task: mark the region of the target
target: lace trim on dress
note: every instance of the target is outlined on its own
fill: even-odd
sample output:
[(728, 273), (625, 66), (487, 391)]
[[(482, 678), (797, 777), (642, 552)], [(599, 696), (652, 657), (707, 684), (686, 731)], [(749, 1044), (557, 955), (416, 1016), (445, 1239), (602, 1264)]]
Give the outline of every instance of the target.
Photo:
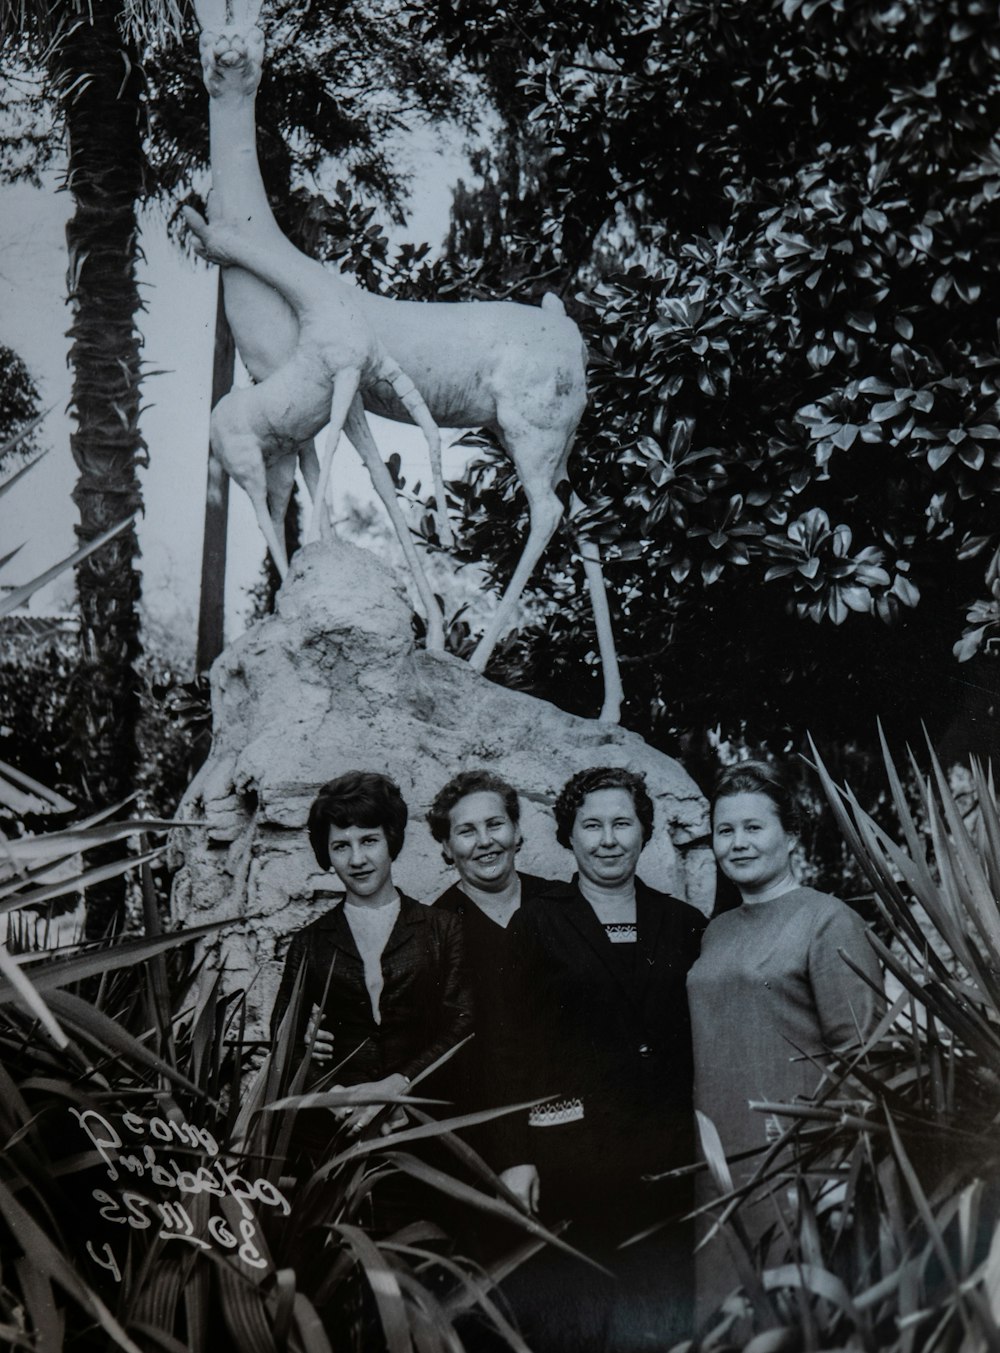
[(547, 1127), (581, 1120), (584, 1116), (584, 1108), (582, 1100), (578, 1096), (550, 1101), (530, 1108), (528, 1121), (530, 1127)]
[(635, 943), (637, 939), (637, 924), (633, 922), (613, 922), (604, 924), (605, 931), (611, 943)]

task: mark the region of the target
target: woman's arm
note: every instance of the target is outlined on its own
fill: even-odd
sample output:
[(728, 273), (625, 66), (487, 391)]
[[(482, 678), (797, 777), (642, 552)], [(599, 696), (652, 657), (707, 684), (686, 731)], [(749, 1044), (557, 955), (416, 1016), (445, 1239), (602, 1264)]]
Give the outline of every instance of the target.
[(461, 922), (458, 916), (441, 911), (433, 913), (440, 932), (440, 983), (442, 992), (434, 1036), (426, 1047), (407, 1061), (398, 1071), (410, 1080), (431, 1065), (473, 1031), (473, 1012), (471, 986), (465, 963)]
[[(860, 917), (844, 904), (839, 904), (821, 917), (813, 934), (809, 951), (809, 976), (824, 1044), (832, 1049), (848, 1045), (871, 1032), (877, 1017), (877, 991), (882, 991), (882, 974), (875, 952), (867, 939), (866, 928)], [(845, 955), (865, 976), (861, 977), (845, 959)]]

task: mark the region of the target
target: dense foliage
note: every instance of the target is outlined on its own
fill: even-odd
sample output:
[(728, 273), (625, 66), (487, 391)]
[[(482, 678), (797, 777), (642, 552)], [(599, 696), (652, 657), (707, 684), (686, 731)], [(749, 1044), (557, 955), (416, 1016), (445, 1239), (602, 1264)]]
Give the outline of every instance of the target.
[[(586, 523), (606, 546), (633, 724), (662, 740), (721, 724), (725, 731), (783, 743), (808, 725), (844, 738), (877, 710), (907, 726), (916, 708), (943, 727), (968, 677), (951, 650), (966, 658), (994, 632), (1000, 443), (996, 238), (1000, 221), (1000, 18), (982, 0), (890, 0), (642, 3), (445, 0), (419, 8), (418, 31), (437, 34), (485, 80), (504, 122), (504, 143), (483, 169), (485, 188), (462, 193), (452, 234), (451, 270), (471, 294), (507, 294), (533, 301), (546, 289), (561, 290), (584, 328), (591, 350), (591, 399), (570, 473), (590, 508)], [(545, 619), (515, 652), (524, 679), (543, 694), (577, 689), (577, 707), (589, 713), (597, 697), (577, 680), (594, 640), (567, 536), (547, 556)], [(491, 461), (473, 486), (458, 486), (468, 551), (487, 554), (502, 579), (516, 547), (507, 519), (520, 501), (505, 465)], [(963, 637), (964, 611), (980, 597)]]
[(23, 464), (38, 448), (37, 421), (41, 415), (39, 392), (23, 360), (11, 349), (0, 343), (0, 472), (5, 474)]

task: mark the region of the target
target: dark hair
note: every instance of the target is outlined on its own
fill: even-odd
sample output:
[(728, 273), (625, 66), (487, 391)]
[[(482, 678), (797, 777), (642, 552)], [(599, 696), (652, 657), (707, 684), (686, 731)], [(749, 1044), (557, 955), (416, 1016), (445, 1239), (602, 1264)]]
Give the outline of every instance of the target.
[(380, 827), (384, 830), (391, 858), (395, 861), (402, 848), (408, 815), (407, 806), (396, 783), (384, 775), (372, 772), (352, 770), (324, 784), (310, 808), (307, 827), (311, 845), (317, 861), (322, 869), (330, 870), (329, 835), (330, 827)]
[(716, 780), (711, 797), (712, 818), (719, 798), (742, 793), (759, 793), (768, 798), (774, 806), (784, 830), (795, 837), (800, 835), (804, 824), (803, 813), (795, 792), (789, 772), (781, 765), (750, 759), (722, 769)]
[(427, 819), (433, 839), (439, 843), (445, 843), (451, 831), (450, 813), (460, 800), (467, 795), (482, 792), (496, 793), (501, 799), (507, 815), (514, 824), (518, 824), (520, 819), (520, 805), (516, 790), (508, 783), (488, 770), (475, 769), (461, 772), (448, 781), (438, 792), (428, 810)]
[(554, 804), (558, 843), (566, 848), (570, 848), (570, 840), (577, 813), (585, 797), (590, 793), (605, 789), (623, 789), (631, 794), (635, 811), (642, 828), (644, 845), (651, 839), (653, 829), (654, 807), (646, 786), (644, 775), (621, 767), (595, 767), (582, 770), (573, 775), (562, 788)]

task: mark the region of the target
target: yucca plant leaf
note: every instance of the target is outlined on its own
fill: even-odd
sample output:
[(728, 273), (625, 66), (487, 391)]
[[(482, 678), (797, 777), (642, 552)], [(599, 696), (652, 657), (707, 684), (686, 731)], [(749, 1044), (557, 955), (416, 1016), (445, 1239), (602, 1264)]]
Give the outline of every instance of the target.
[(21, 837), (8, 842), (10, 856), (17, 861), (32, 866), (64, 860), (85, 852), (89, 848), (115, 841), (143, 832), (154, 834), (191, 824), (181, 821), (150, 819), (131, 819), (118, 822), (106, 822), (109, 816), (120, 810), (123, 804), (117, 804), (82, 822), (69, 827), (35, 836)]
[[(381, 1248), (423, 1260), (429, 1268), (436, 1267), (447, 1273), (456, 1281), (456, 1291), (442, 1302), (442, 1310), (450, 1318), (477, 1305), (515, 1353), (532, 1353), (515, 1328), (507, 1321), (489, 1295), (491, 1283), (482, 1281), (442, 1254), (394, 1239), (382, 1242)], [(543, 1246), (541, 1242), (534, 1242), (525, 1247), (525, 1257), (538, 1252)]]
[(774, 1291), (782, 1288), (801, 1289), (808, 1292), (813, 1296), (835, 1305), (856, 1327), (860, 1322), (859, 1313), (841, 1279), (824, 1268), (809, 1262), (784, 1265), (765, 1270), (761, 1276), (765, 1290)]
[[(5, 554), (0, 559), (0, 571), (12, 560), (17, 556), (24, 547), (25, 541), (21, 543)], [(0, 488), (1, 493), (3, 488)]]
[[(981, 1267), (981, 1278), (983, 1297), (986, 1308), (986, 1319), (991, 1322), (995, 1328), (1000, 1328), (1000, 1225), (995, 1225), (986, 1259)], [(983, 1346), (983, 1340), (976, 1335), (965, 1334), (959, 1353), (979, 1353)]]
[[(51, 405), (33, 418), (24, 426), (0, 445), (0, 463), (22, 442), (27, 439), (48, 415), (55, 406)], [(27, 461), (13, 474), (0, 484), (0, 498), (12, 487), (50, 451), (49, 446), (29, 451)]]
[(0, 989), (0, 1002), (5, 997), (18, 1003), (36, 1020), (58, 1048), (67, 1049), (69, 1040), (34, 985), (22, 972), (4, 944), (0, 946), (0, 976), (3, 980), (3, 985)]
[[(404, 1143), (451, 1134), (461, 1129), (495, 1120), (519, 1111), (525, 1111), (542, 1101), (536, 1099), (528, 1102), (497, 1109), (483, 1110), (438, 1121), (429, 1119), (415, 1127), (402, 1129), (379, 1137), (357, 1142), (326, 1163), (331, 1169), (345, 1161)], [(411, 1105), (434, 1101), (411, 1100)]]
[(79, 1035), (101, 1048), (107, 1057), (114, 1055), (125, 1058), (129, 1063), (153, 1070), (196, 1095), (200, 1100), (203, 1096), (199, 1086), (167, 1063), (164, 1059), (151, 1051), (120, 1024), (80, 998), (61, 990), (54, 990), (49, 997), (49, 1004), (61, 1020)]
[(32, 1346), (38, 1349), (40, 1353), (59, 1353), (64, 1345), (64, 1325), (63, 1312), (57, 1304), (49, 1276), (25, 1257), (16, 1260), (14, 1265), (24, 1302), (33, 1330)]
[(858, 833), (850, 816), (845, 809), (841, 793), (829, 774), (810, 734), (808, 740), (812, 755), (811, 764), (816, 771), (839, 829), (873, 888), (878, 891), (880, 875), (868, 853), (863, 847)]
[(295, 1328), (302, 1345), (303, 1353), (334, 1353), (321, 1320), (314, 1306), (303, 1293), (296, 1291), (294, 1305)]
[(261, 1112), (272, 1113), (310, 1109), (334, 1109), (340, 1107), (377, 1104), (384, 1105), (438, 1105), (442, 1100), (415, 1097), (403, 1094), (373, 1093), (362, 1085), (290, 1096), (270, 1104), (264, 1105)]
[(539, 1222), (503, 1201), (484, 1194), (465, 1183), (431, 1166), (411, 1155), (399, 1152), (389, 1152), (386, 1159), (404, 1173), (473, 1208), (508, 1221), (568, 1254), (603, 1272), (607, 1271), (597, 1262), (568, 1245)]
[(233, 1338), (233, 1346), (245, 1353), (278, 1353), (264, 1310), (263, 1297), (257, 1286), (238, 1272), (233, 1264), (222, 1261), (218, 1267), (218, 1284), (223, 1312), (228, 1330)]
[(419, 1353), (465, 1353), (464, 1347), (436, 1296), (412, 1274), (401, 1268), (397, 1275), (398, 1282), (409, 1298), (408, 1312), (413, 1341)]
[(129, 1327), (132, 1332), (150, 1343), (165, 1353), (190, 1353), (190, 1347), (162, 1328), (144, 1321), (132, 1320)]
[(966, 885), (962, 893), (962, 900), (988, 950), (993, 966), (1000, 969), (1000, 912), (979, 856), (974, 846), (936, 754), (931, 750), (932, 762), (938, 789), (958, 867)]
[[(468, 1172), (519, 1210), (524, 1211), (524, 1204), (503, 1182), (497, 1174), (469, 1144), (452, 1131), (448, 1131), (437, 1139), (458, 1159)], [(407, 1111), (420, 1125), (428, 1125), (436, 1122), (419, 1109), (413, 1108)], [(389, 1139), (383, 1139), (384, 1144)]]
[(16, 1241), (35, 1270), (57, 1284), (96, 1320), (112, 1340), (127, 1353), (142, 1353), (98, 1296), (75, 1272), (59, 1249), (12, 1194), (4, 1181), (0, 1178), (0, 1212)]
[(855, 803), (853, 807), (861, 845), (871, 863), (880, 862), (878, 890), (893, 916), (903, 920), (913, 942), (926, 946), (926, 938), (922, 933), (890, 870), (896, 869), (953, 951), (962, 957), (967, 969), (974, 971), (976, 959), (962, 930), (961, 913), (954, 908), (941, 907), (941, 890), (926, 868), (922, 869)]
[(869, 941), (875, 949), (881, 962), (918, 1001), (936, 1014), (951, 1029), (972, 1046), (987, 1063), (995, 1062), (1000, 1054), (1000, 1044), (997, 1031), (978, 1014), (976, 1006), (950, 994), (947, 983), (928, 979), (922, 980), (897, 958), (896, 954), (881, 942), (877, 935), (869, 934)]
[(339, 1223), (332, 1228), (343, 1237), (355, 1256), (374, 1298), (388, 1353), (413, 1353), (405, 1302), (397, 1276), (372, 1240), (358, 1227)]
[[(200, 926), (151, 938), (118, 939), (110, 947), (104, 946), (75, 957), (60, 957), (55, 960), (49, 957), (33, 958), (21, 965), (20, 971), (26, 975), (37, 990), (44, 991), (65, 987), (127, 967), (135, 966), (152, 957), (184, 946), (216, 933), (233, 922), (227, 920), (206, 923)], [(0, 983), (0, 1005), (8, 998)]]
[(136, 512), (118, 523), (59, 562), (29, 582), (0, 596), (0, 617), (10, 614), (24, 604), (42, 587), (104, 546), (109, 541), (129, 527), (139, 513)]
[(914, 865), (924, 873), (930, 882), (930, 874), (922, 838), (913, 817), (898, 773), (885, 736), (881, 720), (877, 720), (877, 728), (879, 740), (893, 804), (911, 857)]
[(281, 1268), (274, 1273), (274, 1279), (272, 1335), (278, 1348), (283, 1349), (287, 1348), (288, 1338), (292, 1325), (296, 1292), (296, 1275), (293, 1268)]
[[(70, 800), (4, 762), (0, 759), (0, 800), (20, 813), (67, 813), (73, 811), (75, 804)], [(10, 790), (21, 791), (26, 800), (26, 805), (22, 807), (13, 804), (7, 796)]]
[[(800, 1353), (802, 1346), (802, 1331), (800, 1327), (787, 1325), (764, 1331), (754, 1337), (744, 1346), (742, 1353)], [(679, 1350), (672, 1350), (672, 1353), (679, 1353)]]
[(161, 857), (165, 852), (166, 847), (160, 847), (140, 856), (130, 857), (92, 868), (71, 878), (55, 883), (27, 889), (8, 889), (5, 900), (0, 903), (0, 915), (27, 906), (37, 906), (67, 895), (81, 892), (88, 888), (122, 875), (143, 864)]
[(1000, 897), (1000, 811), (997, 804), (992, 766), (986, 775), (978, 758), (972, 758), (971, 766), (978, 810), (978, 823), (982, 838), (980, 850), (989, 879), (991, 890), (995, 897)]
[(166, 1244), (158, 1237), (147, 1254), (148, 1266), (141, 1282), (135, 1287), (133, 1308), (129, 1322), (130, 1328), (134, 1328), (138, 1321), (163, 1331), (173, 1330), (182, 1293), (181, 1268), (179, 1258), (165, 1254)]
[[(930, 1243), (953, 1290), (957, 1290), (959, 1285), (948, 1248), (919, 1179), (910, 1161), (891, 1115), (887, 1111), (885, 1115), (892, 1140), (894, 1156), (921, 1218)], [(968, 1331), (968, 1318), (963, 1306), (959, 1304), (959, 1313)]]

